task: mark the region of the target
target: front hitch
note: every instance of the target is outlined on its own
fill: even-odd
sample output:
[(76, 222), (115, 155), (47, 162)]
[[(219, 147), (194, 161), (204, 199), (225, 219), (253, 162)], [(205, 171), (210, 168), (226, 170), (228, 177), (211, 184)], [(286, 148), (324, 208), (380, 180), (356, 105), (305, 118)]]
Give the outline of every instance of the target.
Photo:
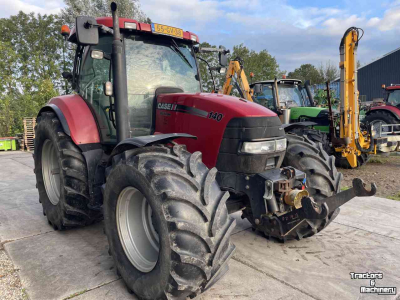
[(344, 191), (327, 198), (319, 202), (315, 202), (312, 198), (304, 197), (301, 202), (302, 204), (302, 208), (307, 219), (325, 219), (329, 214), (329, 212), (332, 212), (355, 197), (372, 196), (376, 194), (376, 187), (375, 183), (371, 183), (371, 189), (369, 192), (365, 187), (365, 183), (359, 178), (354, 178), (352, 184), (353, 182), (353, 187)]
[[(264, 232), (266, 236), (278, 238), (283, 241), (294, 238), (300, 239), (309, 236), (318, 232), (324, 228), (340, 213), (338, 208), (355, 197), (360, 196), (373, 196), (376, 192), (376, 185), (372, 182), (370, 191), (365, 188), (365, 184), (361, 179), (357, 178), (353, 180), (353, 187), (345, 191), (319, 201), (316, 201), (311, 197), (306, 196), (301, 199), (301, 206), (286, 213), (279, 215), (263, 215), (259, 223), (252, 226)], [(308, 235), (302, 235), (301, 232), (308, 232)], [(303, 230), (307, 227), (310, 230)]]

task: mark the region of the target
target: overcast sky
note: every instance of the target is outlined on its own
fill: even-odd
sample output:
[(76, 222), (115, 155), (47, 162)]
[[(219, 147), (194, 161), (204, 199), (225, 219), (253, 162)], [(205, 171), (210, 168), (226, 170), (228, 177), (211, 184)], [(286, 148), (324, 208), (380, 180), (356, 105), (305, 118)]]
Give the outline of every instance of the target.
[[(301, 1), (289, 0), (285, 1), (274, 0), (141, 0), (142, 9), (154, 22), (174, 26), (197, 33), (202, 41), (206, 41), (215, 45), (223, 45), (230, 48), (234, 45), (242, 43), (255, 50), (267, 49), (277, 60), (281, 70), (291, 71), (304, 63), (310, 63), (318, 65), (329, 60), (337, 65), (339, 58), (339, 45), (341, 37), (346, 29), (351, 26), (362, 27), (365, 31), (365, 35), (359, 45), (359, 59), (363, 65), (399, 47), (400, 43), (399, 35), (400, 29), (400, 0), (395, 1), (359, 0), (335, 0), (325, 1), (311, 0)], [(0, 0), (0, 17), (6, 17), (18, 13), (18, 11), (43, 13), (57, 13), (64, 5), (62, 0)]]

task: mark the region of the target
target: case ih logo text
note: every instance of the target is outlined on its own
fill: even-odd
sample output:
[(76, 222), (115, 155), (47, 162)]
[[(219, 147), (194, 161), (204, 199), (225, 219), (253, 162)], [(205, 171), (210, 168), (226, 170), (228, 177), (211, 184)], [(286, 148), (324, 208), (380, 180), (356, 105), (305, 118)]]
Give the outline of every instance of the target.
[(370, 280), (370, 286), (361, 286), (360, 289), (360, 293), (365, 293), (383, 295), (396, 295), (396, 287), (377, 287), (376, 284), (376, 280), (384, 279), (383, 278), (383, 273), (356, 273), (352, 272), (350, 273), (351, 279), (366, 279)]
[(177, 105), (176, 104), (168, 103), (158, 103), (158, 104), (157, 108), (163, 110), (176, 110)]

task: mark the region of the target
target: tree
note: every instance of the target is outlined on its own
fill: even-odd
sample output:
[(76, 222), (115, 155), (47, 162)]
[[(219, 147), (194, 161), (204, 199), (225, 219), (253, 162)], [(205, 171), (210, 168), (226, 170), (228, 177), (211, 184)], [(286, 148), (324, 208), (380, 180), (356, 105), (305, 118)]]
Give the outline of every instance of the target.
[(319, 70), (320, 76), (323, 78), (324, 82), (329, 81), (331, 82), (338, 78), (340, 74), (339, 71), (338, 67), (332, 64), (331, 61), (329, 61), (325, 63), (325, 65), (321, 63)]
[(324, 79), (316, 67), (311, 64), (302, 64), (301, 66), (293, 71), (288, 73), (288, 78), (294, 79), (298, 79), (302, 80), (303, 84), (306, 80), (310, 80), (311, 84), (316, 84), (323, 83)]
[(39, 110), (49, 99), (57, 94), (62, 82), (60, 72), (62, 64), (62, 36), (58, 33), (62, 23), (57, 15), (38, 15), (21, 13), (9, 18), (0, 19), (0, 53), (0, 108), (1, 112), (0, 127), (0, 136), (10, 136), (23, 131), (22, 118), (36, 116)]
[[(199, 69), (201, 78), (202, 86), (202, 90), (205, 92), (210, 92), (214, 91), (214, 87), (212, 78), (210, 72), (209, 67), (218, 67), (220, 66), (218, 57), (217, 53), (211, 52), (213, 53), (201, 53), (196, 56), (199, 60)], [(221, 74), (215, 71), (212, 71), (213, 76), (216, 86), (216, 91), (218, 91), (222, 86), (225, 80), (225, 74)], [(211, 47), (215, 48), (218, 46), (211, 45), (206, 42), (200, 43), (200, 48), (207, 48)], [(206, 64), (203, 60), (207, 61)]]
[(269, 54), (267, 50), (262, 50), (259, 52), (257, 52), (248, 48), (243, 44), (239, 44), (241, 45), (234, 46), (231, 56), (234, 59), (238, 57), (243, 61), (244, 69), (249, 81), (250, 81), (250, 72), (254, 72), (254, 78), (251, 80), (256, 81), (272, 79), (276, 77), (281, 77), (282, 73), (283, 72), (279, 70), (279, 66), (275, 58)]
[(64, 0), (66, 6), (61, 12), (61, 17), (68, 25), (73, 26), (75, 22), (75, 18), (78, 16), (83, 15), (95, 17), (107, 16), (111, 16), (110, 3), (114, 1), (118, 4), (118, 9), (119, 17), (122, 17), (135, 19), (141, 22), (151, 23), (151, 20), (141, 11), (139, 0), (70, 0)]

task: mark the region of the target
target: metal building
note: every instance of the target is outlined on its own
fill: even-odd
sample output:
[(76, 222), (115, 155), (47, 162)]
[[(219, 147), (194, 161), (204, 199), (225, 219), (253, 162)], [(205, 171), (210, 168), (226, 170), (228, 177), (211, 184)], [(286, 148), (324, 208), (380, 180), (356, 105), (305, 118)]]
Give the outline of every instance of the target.
[(361, 101), (371, 101), (376, 98), (384, 98), (384, 92), (381, 86), (384, 84), (387, 86), (391, 84), (400, 84), (400, 48), (398, 48), (373, 61), (363, 66), (358, 69), (358, 88), (360, 93), (360, 97)]

